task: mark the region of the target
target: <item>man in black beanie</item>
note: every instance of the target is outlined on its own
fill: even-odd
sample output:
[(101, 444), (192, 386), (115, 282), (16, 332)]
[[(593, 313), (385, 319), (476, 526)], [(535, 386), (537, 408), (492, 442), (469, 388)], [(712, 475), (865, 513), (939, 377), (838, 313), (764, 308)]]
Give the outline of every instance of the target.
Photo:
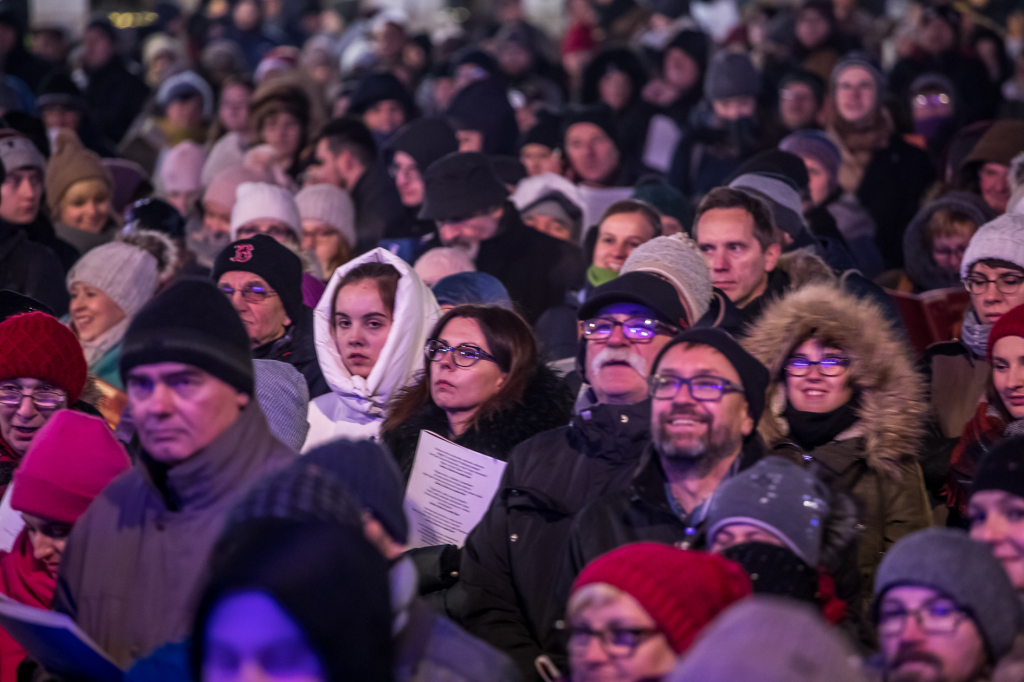
[(584, 186), (598, 188), (632, 185), (632, 178), (622, 177), (621, 151), (616, 144), (616, 126), (613, 111), (605, 104), (597, 104), (567, 111), (563, 119), (564, 147), (569, 168), (569, 178)]
[(288, 465), (297, 455), (273, 436), (254, 398), (254, 375), (249, 336), (229, 301), (210, 281), (184, 278), (147, 304), (133, 319), (123, 339), (120, 368), (140, 446), (134, 467), (109, 485), (76, 523), (63, 554), (53, 608), (67, 614), (123, 669), (167, 642), (179, 642), (190, 633), (194, 602), (210, 552), (228, 511), (252, 483)]
[(570, 531), (565, 561), (558, 579), (559, 591), (555, 597), (567, 597), (572, 581), (589, 560), (627, 543), (645, 541), (692, 547), (701, 538), (708, 502), (722, 481), (756, 463), (766, 455), (755, 429), (764, 409), (769, 378), (768, 370), (729, 334), (717, 328), (695, 328), (678, 335), (662, 349), (653, 364), (648, 382), (651, 401), (651, 441), (628, 488), (591, 503), (579, 512)]
[(242, 320), (250, 339), (253, 359), (277, 360), (293, 365), (306, 379), (311, 399), (329, 392), (316, 358), (313, 329), (313, 310), (303, 303), (302, 288), (302, 265), (300, 257), (268, 235), (258, 234), (250, 238), (236, 241), (224, 248), (215, 260), (212, 276), (218, 287), (228, 298)]
[(446, 156), (431, 165), (424, 176), (425, 196), (420, 218), (436, 221), (438, 235), (426, 245), (428, 249), (438, 245), (462, 248), (474, 259), (478, 271), (492, 275), (502, 282), (519, 311), (532, 325), (546, 309), (562, 302), (567, 291), (579, 287), (585, 268), (581, 251), (576, 246), (549, 236), (525, 225), (514, 205), (507, 201), (508, 191), (497, 175), (487, 157), (477, 152), (457, 152)]

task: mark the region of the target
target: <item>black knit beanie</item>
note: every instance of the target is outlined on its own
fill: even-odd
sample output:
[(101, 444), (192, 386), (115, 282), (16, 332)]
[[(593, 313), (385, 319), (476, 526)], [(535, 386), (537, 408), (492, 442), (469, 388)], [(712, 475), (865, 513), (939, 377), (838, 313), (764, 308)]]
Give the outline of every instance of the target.
[(567, 110), (563, 116), (562, 122), (563, 140), (565, 135), (572, 126), (579, 123), (590, 123), (602, 129), (611, 140), (616, 141), (616, 127), (614, 115), (609, 106), (603, 103), (591, 105)]
[(209, 373), (248, 395), (254, 394), (254, 375), (249, 336), (240, 318), (228, 299), (208, 280), (196, 278), (183, 278), (148, 303), (132, 320), (123, 339), (119, 366), (122, 380), (126, 379), (129, 371), (139, 365), (173, 362), (192, 365)]
[(212, 279), (216, 284), (224, 273), (232, 271), (249, 272), (259, 276), (269, 284), (280, 297), (285, 310), (293, 323), (301, 319), (303, 306), (302, 283), (302, 263), (300, 257), (268, 235), (258, 234), (250, 238), (236, 241), (225, 247), (218, 255), (215, 261), (212, 273)]
[(730, 334), (719, 328), (692, 328), (674, 337), (658, 354), (652, 366), (651, 374), (656, 373), (666, 352), (676, 345), (686, 343), (710, 346), (725, 356), (734, 367), (741, 380), (744, 395), (748, 404), (748, 411), (756, 426), (763, 412), (766, 401), (766, 393), (769, 382), (769, 373), (766, 367), (742, 347)]
[(425, 190), (423, 204), (419, 215), (419, 219), (455, 222), (484, 214), (502, 205), (509, 194), (486, 155), (476, 152), (456, 152), (442, 158), (431, 165), (423, 176)]
[(996, 490), (1006, 492), (1018, 497), (1024, 498), (1024, 435), (1004, 439), (983, 456), (977, 467), (972, 486), (972, 493), (988, 490)]
[(388, 564), (382, 554), (366, 539), (361, 529), (322, 522), (291, 522), (278, 519), (261, 519), (233, 527), (229, 537), (222, 537), (210, 561), (210, 577), (197, 611), (191, 645), (192, 672), (200, 680), (209, 620), (218, 605), (233, 594), (257, 592), (268, 596), (293, 619), (323, 666), (327, 681), (392, 682), (394, 662)]

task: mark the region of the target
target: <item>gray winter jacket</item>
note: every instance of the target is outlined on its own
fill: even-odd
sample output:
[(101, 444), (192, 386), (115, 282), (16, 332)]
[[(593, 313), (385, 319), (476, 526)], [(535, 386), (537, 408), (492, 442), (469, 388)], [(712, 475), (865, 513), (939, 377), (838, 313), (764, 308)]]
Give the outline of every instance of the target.
[(170, 469), (157, 464), (143, 451), (132, 469), (118, 477), (96, 498), (75, 525), (62, 557), (53, 609), (70, 615), (82, 630), (124, 668), (166, 643), (183, 640), (190, 632), (195, 604), (201, 590), (208, 558), (227, 513), (246, 490), (266, 474), (286, 467), (297, 455), (272, 435), (262, 412), (253, 399), (237, 420), (209, 445)]

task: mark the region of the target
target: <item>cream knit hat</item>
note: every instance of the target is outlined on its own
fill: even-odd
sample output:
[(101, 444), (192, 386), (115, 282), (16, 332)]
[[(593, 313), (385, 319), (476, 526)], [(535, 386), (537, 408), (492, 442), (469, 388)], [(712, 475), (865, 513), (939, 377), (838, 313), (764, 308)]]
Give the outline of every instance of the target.
[(287, 190), (279, 186), (260, 182), (245, 182), (238, 186), (235, 204), (231, 216), (231, 240), (236, 241), (239, 228), (255, 220), (268, 219), (277, 220), (291, 227), (297, 239), (301, 238), (302, 228), (300, 215), (293, 195)]
[(76, 262), (67, 275), (66, 282), (68, 289), (76, 282), (81, 282), (100, 289), (118, 305), (127, 317), (131, 318), (153, 297), (158, 281), (158, 261), (153, 255), (139, 247), (119, 241), (115, 241), (97, 247), (89, 251)]
[(335, 186), (326, 184), (318, 184), (303, 189), (296, 195), (295, 200), (302, 220), (318, 220), (338, 230), (347, 241), (349, 246), (354, 248), (356, 241), (354, 204), (348, 194)]
[(688, 315), (691, 327), (708, 311), (713, 291), (709, 268), (696, 243), (689, 237), (682, 233), (669, 236), (657, 237), (637, 247), (629, 256), (620, 271), (620, 276), (630, 272), (646, 272), (658, 275), (670, 282), (676, 289)]

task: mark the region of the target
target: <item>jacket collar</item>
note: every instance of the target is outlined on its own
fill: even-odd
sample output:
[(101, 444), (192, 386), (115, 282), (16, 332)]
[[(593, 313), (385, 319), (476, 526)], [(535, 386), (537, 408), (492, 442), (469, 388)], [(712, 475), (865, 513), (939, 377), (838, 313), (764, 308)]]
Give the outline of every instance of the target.
[(239, 490), (254, 473), (262, 469), (269, 456), (276, 448), (283, 447), (271, 432), (261, 409), (253, 397), (233, 424), (226, 429), (209, 444), (178, 464), (169, 467), (153, 459), (144, 449), (140, 450), (138, 466), (144, 478), (152, 485), (169, 511), (193, 511), (213, 507)]
[(588, 450), (610, 458), (618, 458), (627, 453), (616, 447), (607, 448), (599, 447), (601, 443), (613, 439), (617, 442), (622, 441), (638, 441), (650, 438), (651, 402), (649, 398), (638, 403), (627, 405), (598, 404), (581, 409), (572, 419), (571, 426), (579, 431), (589, 446)]

